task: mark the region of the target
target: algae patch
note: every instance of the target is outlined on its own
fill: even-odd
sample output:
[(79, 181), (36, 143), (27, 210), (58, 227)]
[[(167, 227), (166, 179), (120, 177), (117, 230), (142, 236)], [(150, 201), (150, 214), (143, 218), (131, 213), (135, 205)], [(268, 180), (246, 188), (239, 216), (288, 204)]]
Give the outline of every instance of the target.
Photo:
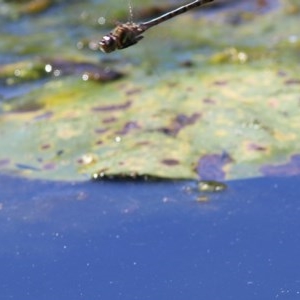
[[(79, 40), (74, 33), (63, 38), (62, 32), (69, 26), (67, 14), (61, 31), (52, 31), (46, 53), (33, 46), (31, 55), (16, 47), (12, 52), (18, 59), (1, 65), (0, 70), (1, 83), (0, 146), (0, 171), (29, 177), (56, 180), (84, 180), (92, 177), (129, 176), (136, 178), (147, 176), (154, 178), (193, 179), (213, 181), (279, 174), (299, 174), (298, 159), (300, 145), (299, 104), (300, 81), (299, 72), (299, 56), (298, 15), (287, 11), (286, 5), (277, 10), (262, 14), (254, 14), (233, 24), (232, 11), (212, 12), (214, 17), (200, 18), (191, 13), (150, 32), (144, 42), (109, 59), (103, 54), (76, 47)], [(45, 19), (51, 32), (50, 10), (38, 18), (28, 20), (32, 30)], [(71, 30), (84, 29), (86, 36), (102, 36), (98, 29), (82, 24), (83, 28), (76, 26)], [(6, 35), (1, 46), (9, 61), (8, 49), (13, 42)], [(31, 87), (20, 95), (9, 97), (6, 93), (25, 86)], [(27, 45), (35, 45), (37, 36), (33, 34), (28, 36)], [(54, 40), (59, 44), (55, 49)], [(53, 18), (53, 28), (57, 28)]]

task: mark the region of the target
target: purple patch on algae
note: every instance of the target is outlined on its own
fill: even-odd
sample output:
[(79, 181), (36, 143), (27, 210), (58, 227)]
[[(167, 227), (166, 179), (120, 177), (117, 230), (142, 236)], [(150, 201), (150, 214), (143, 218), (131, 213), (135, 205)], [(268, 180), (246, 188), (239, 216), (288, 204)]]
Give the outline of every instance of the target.
[(108, 128), (97, 128), (93, 131), (97, 134), (102, 134), (108, 131)]
[(201, 114), (199, 113), (195, 113), (189, 116), (182, 114), (177, 115), (174, 120), (172, 120), (171, 124), (167, 127), (160, 128), (159, 131), (171, 136), (176, 136), (179, 132), (182, 129), (187, 126), (195, 124), (197, 121), (201, 116)]
[(261, 173), (266, 176), (287, 176), (296, 175), (300, 174), (300, 154), (296, 154), (292, 156), (291, 155), (290, 161), (286, 163), (279, 165), (266, 165), (261, 167), (260, 170)]
[(247, 150), (254, 151), (258, 151), (262, 152), (267, 151), (267, 147), (254, 143), (250, 143), (247, 148), (249, 149)]
[(137, 122), (129, 121), (131, 122), (127, 122), (123, 127), (122, 130), (116, 132), (116, 134), (123, 135), (124, 135), (131, 131), (136, 129), (140, 129), (140, 127)]
[(299, 85), (300, 83), (300, 79), (291, 78), (291, 79), (286, 80), (284, 83), (287, 85)]
[(229, 164), (233, 161), (231, 157), (225, 152), (221, 154), (212, 154), (206, 155), (200, 158), (197, 165), (195, 169), (201, 180), (224, 180), (226, 176), (226, 172), (222, 169), (227, 165)]
[(0, 159), (0, 168), (2, 167), (6, 167), (9, 163), (10, 165), (10, 159)]
[(117, 118), (113, 117), (108, 117), (110, 118), (106, 118), (102, 120), (102, 123), (107, 124), (108, 123), (112, 123), (117, 121)]
[(52, 170), (56, 168), (56, 164), (51, 162), (49, 163), (47, 163), (43, 165), (43, 169), (46, 170)]
[(38, 115), (34, 117), (34, 120), (38, 121), (41, 120), (46, 120), (51, 118), (54, 114), (53, 112), (49, 111), (47, 112), (46, 112), (42, 114)]

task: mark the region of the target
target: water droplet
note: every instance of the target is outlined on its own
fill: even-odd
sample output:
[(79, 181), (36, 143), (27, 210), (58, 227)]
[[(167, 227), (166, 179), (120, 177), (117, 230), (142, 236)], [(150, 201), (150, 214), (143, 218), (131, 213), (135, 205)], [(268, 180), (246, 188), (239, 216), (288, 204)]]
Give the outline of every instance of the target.
[(88, 81), (89, 79), (89, 75), (86, 73), (85, 72), (82, 76), (82, 80), (84, 81)]
[(48, 73), (52, 72), (52, 68), (53, 69), (51, 64), (46, 64), (45, 67), (45, 71)]
[(85, 154), (81, 156), (80, 161), (83, 165), (86, 165), (94, 163), (98, 160), (97, 159), (96, 155), (92, 154)]
[(290, 43), (296, 43), (298, 40), (299, 39), (297, 35), (290, 35), (288, 38)]
[(98, 20), (98, 24), (103, 25), (107, 22), (106, 21), (105, 17), (101, 16), (103, 17), (99, 17)]
[(122, 138), (120, 136), (116, 136), (115, 138), (115, 142), (119, 143), (120, 141), (121, 143)]
[(228, 187), (223, 183), (214, 181), (201, 181), (198, 183), (198, 187), (199, 191), (204, 192), (219, 192), (224, 190)]

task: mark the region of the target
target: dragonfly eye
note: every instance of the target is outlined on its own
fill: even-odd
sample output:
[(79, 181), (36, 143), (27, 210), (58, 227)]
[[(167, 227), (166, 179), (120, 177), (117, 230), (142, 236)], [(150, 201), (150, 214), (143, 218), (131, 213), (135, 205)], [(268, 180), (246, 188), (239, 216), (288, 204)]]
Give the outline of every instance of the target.
[(99, 47), (102, 52), (108, 53), (113, 51), (116, 50), (117, 45), (116, 40), (114, 36), (110, 34), (103, 37), (101, 41), (99, 43)]

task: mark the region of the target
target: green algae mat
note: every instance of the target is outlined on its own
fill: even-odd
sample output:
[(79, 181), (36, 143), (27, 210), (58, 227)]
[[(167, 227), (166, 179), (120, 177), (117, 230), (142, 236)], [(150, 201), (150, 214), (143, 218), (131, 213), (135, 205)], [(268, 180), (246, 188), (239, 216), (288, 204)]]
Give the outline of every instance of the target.
[[(269, 0), (243, 6), (216, 0), (211, 6), (184, 14), (147, 31), (142, 41), (127, 49), (108, 54), (101, 53), (97, 48), (97, 42), (114, 27), (113, 20), (127, 21), (128, 9), (125, 2), (115, 4), (92, 1), (71, 4), (63, 1), (0, 1), (1, 31), (0, 54), (0, 172), (39, 179), (74, 181), (115, 176), (135, 177), (144, 176), (172, 179), (224, 180), (277, 175), (300, 174), (300, 44), (299, 25), (300, 9), (297, 1), (283, 1), (273, 4)], [(136, 17), (148, 19), (169, 10), (167, 6), (148, 1), (133, 6)], [(107, 15), (113, 22), (102, 24)]]

